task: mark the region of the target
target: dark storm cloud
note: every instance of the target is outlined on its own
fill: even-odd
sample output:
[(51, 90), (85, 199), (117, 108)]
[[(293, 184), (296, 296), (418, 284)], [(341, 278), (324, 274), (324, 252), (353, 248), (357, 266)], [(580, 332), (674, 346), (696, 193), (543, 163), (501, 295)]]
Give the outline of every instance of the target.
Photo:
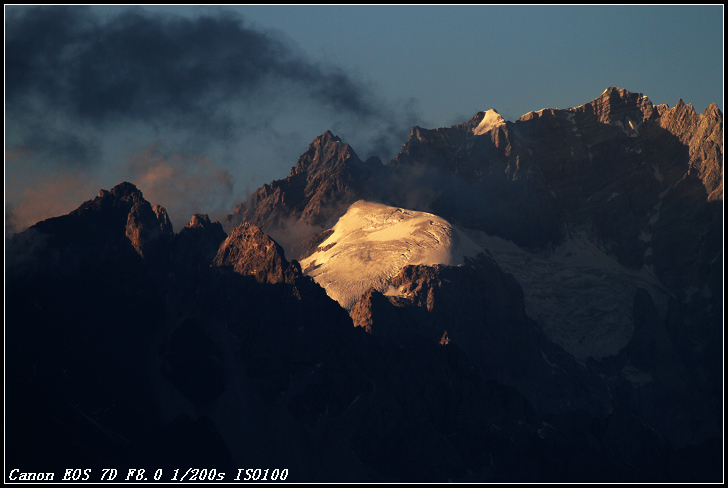
[[(223, 141), (232, 137), (245, 126), (245, 115), (236, 113), (231, 104), (238, 102), (265, 105), (263, 98), (279, 91), (291, 90), (332, 112), (359, 119), (380, 132), (373, 139), (392, 138), (393, 119), (401, 119), (363, 84), (338, 68), (310, 61), (288, 41), (247, 27), (238, 15), (228, 12), (191, 18), (153, 14), (133, 9), (105, 18), (84, 7), (8, 7), (6, 25), (6, 114), (11, 123), (28, 119), (42, 120), (46, 111), (57, 114), (71, 123), (101, 131), (113, 124), (142, 122), (160, 130), (183, 129), (205, 134), (207, 138)], [(15, 128), (19, 139), (12, 143), (48, 151), (69, 151), (80, 161), (88, 161), (89, 154), (75, 143), (59, 148), (56, 139), (36, 136), (44, 129)], [(382, 139), (371, 143), (382, 147)], [(403, 139), (388, 144), (401, 144)]]

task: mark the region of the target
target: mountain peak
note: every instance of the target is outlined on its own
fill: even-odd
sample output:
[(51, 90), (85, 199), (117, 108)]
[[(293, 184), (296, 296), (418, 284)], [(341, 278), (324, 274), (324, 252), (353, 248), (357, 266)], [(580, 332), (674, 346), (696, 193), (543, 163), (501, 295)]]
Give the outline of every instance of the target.
[[(128, 182), (122, 182), (111, 189), (108, 193), (120, 199), (123, 199), (127, 197), (130, 197), (135, 200), (143, 200), (143, 195), (141, 191), (132, 183)], [(102, 196), (102, 191), (105, 195), (105, 190), (101, 190), (99, 196)]]
[(204, 228), (210, 226), (211, 222), (207, 214), (194, 214), (189, 222), (186, 227), (191, 228)]
[(639, 132), (629, 132), (634, 129), (632, 125), (639, 125), (655, 115), (655, 110), (650, 100), (641, 93), (631, 92), (626, 89), (610, 86), (595, 99), (590, 102), (575, 108), (578, 112), (585, 109), (597, 115), (599, 122), (624, 127), (628, 127), (632, 129), (623, 129), (628, 133), (636, 137)]
[(606, 94), (618, 93), (620, 94), (624, 92), (627, 92), (627, 90), (614, 86), (610, 86), (605, 89), (603, 93)]
[(600, 97), (610, 98), (614, 97), (626, 99), (633, 93), (625, 89), (613, 86), (610, 86), (601, 93)]
[(707, 115), (719, 118), (722, 118), (722, 113), (718, 107), (716, 103), (710, 103), (706, 109), (705, 108), (704, 114)]
[(163, 233), (172, 236), (174, 235), (173, 227), (167, 212), (165, 208), (158, 204), (151, 207), (157, 217), (161, 229)]
[(323, 134), (314, 139), (313, 144), (316, 144), (317, 142), (322, 145), (326, 145), (332, 143), (341, 142), (341, 139), (337, 136), (333, 134), (329, 129)]
[(293, 167), (289, 176), (294, 176), (301, 173), (316, 172), (317, 168), (324, 166), (328, 166), (332, 163), (345, 163), (351, 159), (355, 162), (361, 162), (349, 144), (343, 143), (341, 139), (328, 130), (325, 133), (315, 138), (309, 146), (308, 150), (299, 159), (298, 163)]
[(494, 128), (505, 124), (505, 121), (501, 115), (494, 109), (489, 110), (484, 112), (478, 112), (478, 115), (483, 114), (482, 118), (477, 126), (473, 130), (474, 135), (481, 135), (489, 131)]
[(300, 268), (297, 262), (290, 263), (285, 259), (283, 250), (281, 246), (257, 226), (249, 222), (245, 222), (235, 228), (220, 247), (213, 261), (214, 265), (220, 267), (231, 266), (235, 272), (242, 275), (253, 276), (259, 283), (291, 283), (296, 277), (301, 275)]

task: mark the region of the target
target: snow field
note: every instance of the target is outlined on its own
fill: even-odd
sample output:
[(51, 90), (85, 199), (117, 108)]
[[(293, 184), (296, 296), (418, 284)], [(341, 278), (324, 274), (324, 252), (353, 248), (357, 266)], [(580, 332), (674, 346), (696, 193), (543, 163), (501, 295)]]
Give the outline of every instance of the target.
[(345, 215), (339, 219), (331, 236), (319, 245), (319, 250), (301, 261), (302, 269), (326, 290), (330, 297), (349, 310), (360, 296), (372, 287), (383, 293), (391, 294), (395, 292), (389, 281), (405, 266), (418, 264), (429, 265), (439, 264), (452, 265), (462, 264), (465, 257), (473, 257), (483, 250), (461, 231), (440, 217), (432, 214), (408, 210), (360, 200), (351, 205)]

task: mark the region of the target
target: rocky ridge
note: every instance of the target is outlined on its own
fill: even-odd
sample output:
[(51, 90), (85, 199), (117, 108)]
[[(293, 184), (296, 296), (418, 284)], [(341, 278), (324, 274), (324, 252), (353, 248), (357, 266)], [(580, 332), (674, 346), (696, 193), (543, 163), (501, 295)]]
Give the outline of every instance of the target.
[[(501, 121), (494, 111), (481, 112), (463, 125), (431, 130), (414, 127), (398, 156), (385, 166), (373, 159), (363, 163), (349, 146), (328, 132), (314, 141), (287, 178), (257, 190), (222, 226), (199, 214), (175, 235), (162, 207), (152, 207), (134, 186), (125, 182), (66, 215), (38, 223), (9, 242), (6, 267), (8, 356), (7, 415), (14, 420), (7, 435), (9, 461), (21, 467), (74, 465), (136, 467), (146, 463), (172, 468), (181, 453), (231, 472), (242, 465), (289, 465), (300, 481), (719, 481), (722, 407), (722, 113), (713, 105), (699, 116), (689, 105), (655, 106), (644, 96), (612, 87), (593, 101), (573, 109), (532, 112), (514, 122)], [(462, 227), (487, 252), (458, 266), (406, 266), (391, 277), (392, 294), (367, 290), (347, 313), (285, 253), (295, 248), (297, 260), (333, 235), (327, 231), (354, 201), (363, 198), (418, 212), (431, 212)], [(557, 338), (561, 325), (542, 319), (550, 309), (552, 319), (580, 312), (573, 329), (592, 342), (610, 342), (615, 348), (601, 354)], [(290, 223), (298, 225), (295, 239), (281, 244), (268, 230), (284, 235)], [(617, 285), (622, 291), (600, 301), (588, 291), (604, 294)]]
[[(458, 225), (496, 260), (502, 269), (514, 274), (524, 289), (527, 314), (549, 338), (581, 363), (593, 363), (611, 385), (619, 384), (632, 391), (643, 391), (647, 384), (637, 378), (650, 378), (652, 392), (685, 381), (672, 374), (669, 380), (657, 372), (670, 362), (684, 366), (701, 393), (677, 388), (693, 413), (679, 419), (664, 417), (657, 399), (630, 404), (634, 414), (656, 425), (679, 446), (709, 437), (710, 421), (689, 433), (669, 425), (685, 425), (689, 416), (718, 419), (718, 409), (704, 417), (705, 409), (720, 392), (720, 352), (722, 293), (722, 113), (713, 104), (701, 115), (680, 100), (676, 106), (654, 105), (645, 95), (610, 86), (592, 102), (568, 109), (546, 109), (526, 114), (514, 122), (501, 120), (495, 111), (479, 112), (468, 122), (447, 128), (427, 129), (415, 126), (397, 156), (381, 168), (376, 185), (358, 189), (360, 197), (401, 208), (432, 213)], [(644, 316), (634, 310), (647, 291), (656, 334), (668, 338), (670, 356), (639, 367), (623, 363), (626, 354), (637, 346)], [(386, 312), (387, 304), (427, 308), (426, 304), (409, 304), (368, 291), (352, 309), (352, 316), (376, 336), (377, 322), (398, 331), (407, 320), (401, 312)], [(457, 335), (447, 330), (448, 340), (457, 343)], [(431, 332), (439, 340), (445, 334), (442, 329)], [(464, 322), (473, 321), (454, 311)], [(710, 350), (706, 356), (696, 352)]]
[[(14, 420), (7, 433), (8, 462), (27, 471), (58, 469), (76, 462), (95, 470), (113, 463), (119, 469), (149, 464), (169, 471), (184, 458), (230, 474), (250, 463), (287, 463), (293, 480), (444, 480), (487, 468), (495, 455), (499, 472), (509, 473), (514, 460), (499, 450), (507, 441), (501, 432), (521, 431), (533, 419), (529, 404), (513, 389), (480, 379), (458, 348), (415, 341), (404, 354), (395, 344), (381, 343), (353, 325), (349, 316), (292, 262), (288, 263), (278, 244), (251, 224), (242, 224), (227, 237), (205, 215), (196, 215), (166, 246), (174, 259), (157, 261), (161, 255), (138, 252), (133, 241), (138, 235), (126, 232), (128, 222), (149, 206), (135, 187), (125, 182), (66, 215), (40, 223), (12, 240), (8, 254), (15, 264), (8, 271), (8, 339), (15, 345), (8, 355), (7, 414)], [(415, 441), (411, 449), (401, 450), (392, 439)], [(522, 434), (532, 443), (535, 435), (527, 429)], [(216, 257), (209, 251), (222, 237)], [(480, 419), (475, 431), (468, 419)]]
[(276, 242), (254, 225), (249, 223), (244, 223), (236, 227), (233, 231), (221, 245), (213, 261), (213, 265), (220, 267), (229, 266), (238, 274), (254, 276), (259, 283), (290, 283), (301, 276), (301, 269), (297, 262), (288, 263), (284, 256), (283, 250)]

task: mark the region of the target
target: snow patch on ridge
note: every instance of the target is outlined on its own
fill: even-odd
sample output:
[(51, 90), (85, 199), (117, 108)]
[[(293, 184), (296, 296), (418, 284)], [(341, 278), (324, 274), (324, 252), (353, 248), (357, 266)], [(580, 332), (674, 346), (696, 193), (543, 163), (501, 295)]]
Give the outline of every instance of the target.
[(484, 113), (484, 117), (483, 118), (477, 127), (472, 130), (475, 135), (481, 135), (489, 131), (494, 128), (505, 124), (505, 121), (501, 115), (494, 109), (490, 109)]
[(404, 266), (417, 264), (430, 265), (438, 264), (453, 265), (463, 264), (464, 258), (475, 256), (483, 250), (460, 230), (442, 218), (432, 214), (408, 210), (360, 200), (351, 205), (345, 215), (341, 217), (333, 229), (333, 234), (319, 245), (318, 250), (301, 261), (302, 269), (326, 290), (328, 295), (348, 311), (362, 294), (372, 287), (385, 294), (398, 294), (398, 290), (390, 285), (390, 281)]

